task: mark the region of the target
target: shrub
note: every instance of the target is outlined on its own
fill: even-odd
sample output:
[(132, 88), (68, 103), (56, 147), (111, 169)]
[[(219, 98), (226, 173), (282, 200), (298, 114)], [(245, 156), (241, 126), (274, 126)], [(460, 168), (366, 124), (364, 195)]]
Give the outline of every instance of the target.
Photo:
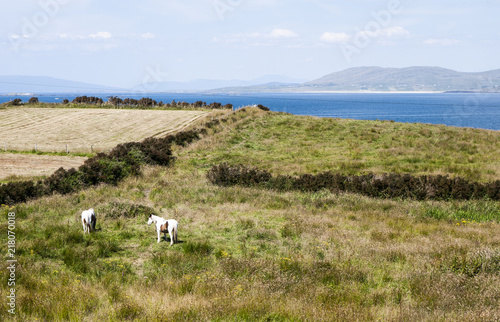
[(182, 146), (186, 146), (194, 141), (199, 139), (199, 131), (197, 130), (190, 130), (186, 131), (178, 132), (177, 134), (173, 135), (173, 142), (178, 145)]
[(83, 165), (79, 169), (82, 173), (83, 182), (88, 185), (96, 185), (100, 183), (107, 183), (115, 185), (124, 178), (129, 175), (136, 174), (139, 172), (139, 164), (132, 164), (116, 159), (112, 159), (103, 153), (99, 153), (99, 154), (85, 161)]
[(409, 198), (419, 200), (429, 199), (440, 200), (456, 199), (461, 200), (488, 198), (494, 200), (500, 200), (500, 180), (484, 184), (476, 182), (470, 182), (462, 178), (449, 178), (445, 176), (422, 176), (416, 177), (409, 174), (385, 174), (381, 175), (371, 174), (348, 176), (330, 171), (325, 172), (314, 175), (310, 174), (305, 174), (295, 177), (284, 175), (273, 177), (265, 170), (246, 167), (242, 165), (230, 166), (226, 162), (218, 165), (214, 165), (207, 173), (208, 180), (214, 184), (223, 186), (240, 185), (248, 186), (261, 185), (267, 188), (283, 191), (296, 190), (311, 192), (327, 189), (333, 192), (343, 191), (362, 194), (372, 197), (397, 198)]
[(213, 166), (207, 173), (207, 178), (214, 184), (225, 186), (238, 185), (250, 186), (268, 182), (271, 178), (271, 174), (265, 170), (259, 170), (256, 168), (249, 168), (239, 165), (231, 167), (226, 163), (221, 163), (223, 164)]
[(39, 101), (40, 100), (36, 97), (31, 97), (28, 102), (30, 104), (37, 104)]
[(14, 99), (6, 104), (9, 106), (17, 106), (21, 105), (22, 101), (21, 99), (17, 98), (15, 99)]
[(269, 111), (271, 110), (267, 107), (262, 105), (263, 104), (258, 104), (257, 107), (262, 110), (265, 111)]
[(38, 197), (42, 195), (42, 189), (41, 185), (36, 183), (33, 181), (19, 181), (17, 182), (11, 182), (4, 184), (0, 186), (0, 204), (11, 204), (23, 202)]
[(79, 104), (83, 104), (102, 105), (103, 103), (103, 102), (102, 98), (95, 97), (91, 96), (92, 97), (83, 96), (79, 96), (81, 97), (77, 97), (71, 102)]
[(82, 173), (72, 168), (70, 170), (66, 170), (62, 167), (57, 170), (50, 176), (43, 181), (46, 191), (51, 192), (57, 192), (63, 194), (71, 193), (78, 190), (82, 187), (83, 183), (82, 179)]

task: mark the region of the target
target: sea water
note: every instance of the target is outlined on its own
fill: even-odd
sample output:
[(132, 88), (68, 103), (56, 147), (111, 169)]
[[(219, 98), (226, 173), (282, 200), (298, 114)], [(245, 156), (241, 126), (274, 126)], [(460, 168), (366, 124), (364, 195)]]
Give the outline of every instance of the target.
[[(169, 103), (173, 100), (192, 103), (196, 101), (203, 101), (207, 103), (218, 102), (224, 105), (230, 103), (236, 108), (261, 104), (268, 107), (273, 111), (279, 111), (299, 115), (366, 120), (392, 120), (398, 122), (441, 124), (452, 126), (500, 130), (500, 93), (266, 93), (232, 94), (178, 93), (148, 93), (86, 94), (79, 93), (75, 94), (42, 94), (37, 96), (41, 102), (60, 102), (64, 99), (71, 100), (76, 97), (85, 95), (101, 97), (105, 102), (109, 96), (117, 96), (123, 98), (134, 98), (149, 97), (159, 102)], [(29, 96), (0, 96), (0, 103), (5, 102), (17, 97), (25, 102), (29, 101)]]

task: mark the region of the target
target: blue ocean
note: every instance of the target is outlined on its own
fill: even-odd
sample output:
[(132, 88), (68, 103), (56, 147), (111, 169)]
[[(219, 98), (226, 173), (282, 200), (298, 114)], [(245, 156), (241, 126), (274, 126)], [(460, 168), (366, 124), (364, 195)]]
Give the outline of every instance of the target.
[[(300, 115), (308, 115), (321, 117), (344, 118), (367, 120), (391, 120), (399, 122), (441, 124), (460, 127), (467, 127), (496, 130), (500, 130), (500, 93), (352, 93), (300, 93), (224, 94), (166, 93), (87, 94), (87, 96), (97, 96), (106, 101), (109, 96), (117, 96), (123, 98), (134, 98), (149, 97), (167, 103), (173, 100), (190, 102), (203, 101), (208, 103), (217, 102), (224, 104), (230, 103), (236, 108), (251, 105), (261, 104), (268, 107), (273, 111), (280, 111)], [(40, 102), (60, 102), (64, 99), (71, 99), (85, 94), (79, 94), (38, 95)], [(0, 103), (8, 101), (17, 97), (0, 96)], [(29, 100), (28, 96), (18, 97), (25, 101)]]

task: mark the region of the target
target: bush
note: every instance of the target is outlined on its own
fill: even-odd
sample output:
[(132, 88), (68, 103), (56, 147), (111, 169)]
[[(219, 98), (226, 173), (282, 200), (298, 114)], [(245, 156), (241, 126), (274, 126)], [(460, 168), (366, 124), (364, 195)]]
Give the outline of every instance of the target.
[(44, 189), (49, 192), (57, 192), (61, 194), (65, 194), (73, 192), (79, 190), (83, 185), (82, 172), (78, 171), (73, 168), (66, 170), (62, 167), (57, 170), (50, 176), (43, 181)]
[(213, 166), (207, 173), (207, 179), (214, 184), (225, 186), (239, 185), (250, 186), (257, 185), (268, 182), (272, 176), (268, 171), (264, 170), (259, 170), (256, 168), (249, 168), (239, 165), (231, 167), (226, 163), (221, 163), (223, 164)]
[(139, 173), (139, 164), (131, 164), (127, 162), (116, 159), (109, 158), (105, 153), (99, 153), (98, 155), (85, 161), (85, 162), (79, 169), (82, 174), (83, 182), (87, 185), (96, 185), (100, 183), (107, 183), (115, 185), (126, 176)]
[(333, 192), (338, 192), (342, 191), (362, 194), (372, 197), (395, 198), (409, 198), (419, 200), (431, 199), (436, 200), (446, 200), (453, 199), (462, 200), (486, 198), (493, 200), (500, 200), (500, 180), (484, 184), (476, 182), (470, 182), (462, 178), (450, 178), (446, 176), (422, 176), (416, 177), (409, 174), (396, 174), (392, 173), (380, 175), (368, 174), (349, 176), (329, 171), (314, 175), (310, 174), (304, 174), (296, 177), (281, 175), (273, 178), (269, 172), (239, 165), (230, 167), (226, 162), (221, 164), (213, 166), (207, 173), (208, 180), (214, 184), (223, 186), (240, 185), (248, 186), (261, 185), (267, 188), (283, 191), (296, 190), (311, 192), (327, 189)]
[(17, 182), (11, 182), (4, 184), (0, 186), (0, 204), (11, 204), (23, 202), (41, 196), (43, 190), (41, 185), (32, 181), (19, 181)]
[(9, 106), (18, 106), (22, 104), (22, 100), (18, 98), (17, 98), (15, 99), (14, 99), (6, 104)]
[(92, 97), (83, 96), (79, 96), (81, 97), (77, 97), (71, 102), (79, 104), (83, 104), (102, 105), (103, 103), (103, 102), (102, 98), (95, 97), (91, 96)]

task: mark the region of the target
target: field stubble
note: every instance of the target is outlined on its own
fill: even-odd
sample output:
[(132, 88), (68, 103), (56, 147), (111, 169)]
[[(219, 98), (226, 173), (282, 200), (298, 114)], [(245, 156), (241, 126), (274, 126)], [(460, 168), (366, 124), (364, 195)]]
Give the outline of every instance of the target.
[(163, 136), (186, 127), (197, 119), (206, 115), (205, 111), (140, 110), (122, 109), (63, 108), (10, 108), (0, 110), (0, 133), (3, 141), (0, 148), (4, 148), (6, 143), (7, 150), (26, 151), (35, 150), (35, 142), (39, 151), (52, 152), (66, 151), (66, 144), (70, 152), (81, 152), (86, 153), (104, 151), (124, 142), (139, 141), (147, 137)]

